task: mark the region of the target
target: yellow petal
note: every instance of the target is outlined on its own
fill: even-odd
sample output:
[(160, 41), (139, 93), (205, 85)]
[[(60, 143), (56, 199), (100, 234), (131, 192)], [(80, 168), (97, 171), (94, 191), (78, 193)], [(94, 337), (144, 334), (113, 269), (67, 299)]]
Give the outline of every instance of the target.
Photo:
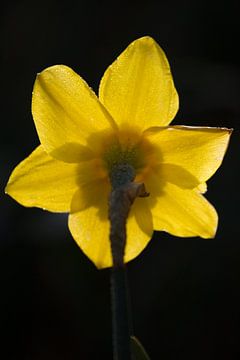
[[(104, 268), (112, 266), (112, 259), (110, 247), (109, 232), (110, 234), (110, 224), (108, 219), (107, 200), (106, 198), (104, 202), (101, 203), (101, 207), (89, 207), (85, 210), (69, 214), (69, 228), (73, 237), (81, 249), (98, 268)], [(153, 232), (151, 215), (148, 209), (144, 209), (142, 206), (138, 207), (136, 202), (136, 206), (131, 211), (131, 213), (127, 223), (127, 242), (125, 254), (125, 263), (131, 260), (141, 253), (151, 238)], [(145, 201), (145, 199), (138, 199), (140, 200)]]
[(78, 145), (86, 145), (88, 136), (95, 132), (107, 129), (115, 126), (111, 117), (92, 91), (81, 77), (76, 74), (73, 70), (63, 65), (57, 65), (48, 68), (41, 72), (37, 77), (34, 85), (32, 101), (32, 111), (34, 120), (40, 140), (46, 152), (60, 160), (72, 162), (76, 160), (74, 154), (76, 153), (69, 147), (68, 151), (62, 151), (62, 147), (69, 143), (74, 145), (76, 150)]
[(82, 211), (73, 213), (69, 215), (69, 219), (68, 223), (69, 229), (74, 239), (85, 254), (98, 268), (110, 267), (112, 263), (109, 238), (109, 223), (106, 212), (104, 212), (104, 218), (100, 217), (98, 213), (98, 209), (95, 207), (89, 207)]
[[(107, 206), (107, 202), (109, 197), (110, 187), (109, 181), (104, 178), (98, 178), (98, 179), (90, 181), (83, 182), (80, 184), (78, 189), (73, 196), (71, 204), (71, 213), (75, 213), (86, 209), (90, 207), (94, 207), (102, 210), (104, 217), (107, 211), (108, 210), (104, 208)], [(101, 205), (106, 204), (103, 206)]]
[(177, 236), (186, 237), (199, 236), (203, 238), (210, 238), (214, 237), (217, 227), (218, 217), (214, 208), (197, 190), (181, 189), (173, 184), (165, 183), (160, 194), (157, 198), (153, 209), (151, 209), (153, 216), (154, 230), (162, 230)]
[(178, 96), (172, 78), (168, 61), (163, 51), (153, 39), (149, 37), (143, 37), (130, 44), (127, 48), (106, 71), (100, 83), (99, 96), (100, 100), (106, 107), (118, 124), (127, 123), (134, 126), (138, 126), (143, 130), (151, 126), (161, 126), (168, 125), (175, 115), (178, 109)]
[(192, 189), (199, 186), (200, 185), (198, 179), (195, 177), (185, 169), (180, 166), (172, 164), (171, 164), (164, 163), (159, 165), (158, 171), (155, 171), (155, 173), (158, 173), (159, 179), (162, 180), (172, 183), (180, 187), (181, 188), (187, 188)]
[(69, 212), (72, 197), (77, 188), (76, 176), (78, 168), (75, 164), (69, 164), (56, 160), (51, 157), (44, 151), (42, 146), (39, 146), (23, 161), (14, 169), (11, 175), (5, 191), (13, 198), (21, 204), (28, 207), (38, 207), (56, 212)]
[(161, 154), (161, 162), (176, 165), (182, 167), (198, 179), (199, 183), (205, 182), (214, 174), (221, 164), (226, 151), (231, 133), (231, 129), (221, 128), (187, 127), (186, 126), (175, 126), (156, 129), (147, 132), (149, 141), (158, 147)]
[(203, 183), (199, 184), (196, 188), (196, 190), (200, 192), (202, 194), (206, 193), (207, 191), (207, 184), (206, 183)]
[(149, 206), (147, 198), (137, 198), (134, 202), (131, 211), (127, 224), (127, 243), (125, 253), (125, 263), (137, 257), (145, 248), (150, 241), (152, 237), (153, 231), (153, 224), (152, 215)]

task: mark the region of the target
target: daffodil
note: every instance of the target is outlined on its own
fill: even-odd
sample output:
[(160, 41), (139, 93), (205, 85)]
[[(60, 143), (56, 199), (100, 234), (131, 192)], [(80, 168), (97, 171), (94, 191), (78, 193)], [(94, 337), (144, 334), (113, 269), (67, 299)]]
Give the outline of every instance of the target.
[(159, 45), (151, 37), (143, 37), (131, 43), (123, 53), (107, 69), (100, 83), (99, 98), (80, 76), (67, 66), (58, 65), (47, 68), (37, 76), (34, 86), (32, 98), (32, 113), (41, 144), (23, 161), (14, 170), (7, 185), (6, 192), (21, 204), (28, 207), (36, 206), (54, 212), (69, 212), (69, 228), (73, 237), (81, 249), (98, 268), (111, 267), (112, 261), (109, 238), (108, 199), (111, 190), (110, 173), (115, 165), (128, 164), (134, 169), (136, 181), (143, 182), (150, 196), (146, 198), (137, 198), (132, 207), (127, 223), (127, 240), (124, 261), (128, 262), (141, 253), (151, 239), (154, 230), (161, 230), (180, 237), (194, 237), (211, 238), (215, 235), (218, 219), (215, 209), (202, 195), (206, 188), (206, 182), (216, 171), (221, 164), (227, 147), (231, 131), (225, 128), (194, 127), (184, 126), (169, 126), (179, 107), (178, 96), (171, 74), (168, 60)]

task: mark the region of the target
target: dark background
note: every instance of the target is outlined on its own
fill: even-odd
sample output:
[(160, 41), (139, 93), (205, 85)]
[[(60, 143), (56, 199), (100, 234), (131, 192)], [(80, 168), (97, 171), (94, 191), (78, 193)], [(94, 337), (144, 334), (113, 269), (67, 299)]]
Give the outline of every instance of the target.
[(135, 334), (141, 340), (152, 359), (236, 359), (239, 351), (240, 250), (239, 211), (239, 153), (240, 105), (239, 13), (237, 1), (139, 1), (125, 2), (63, 1), (50, 0), (26, 1), (11, 1), (1, 6), (0, 40), (1, 58), (1, 133), (0, 175), (1, 189), (0, 221), (1, 231), (0, 254), (0, 319), (1, 335), (0, 358), (6, 359), (43, 360), (112, 359), (109, 270), (98, 271), (82, 253), (72, 239), (67, 227), (67, 216), (49, 213), (38, 209), (25, 209), (3, 193), (8, 178), (13, 168), (39, 144), (30, 109), (32, 88), (36, 73), (53, 64), (65, 64), (73, 68), (96, 90), (104, 70), (131, 41), (144, 35), (151, 35), (164, 49), (169, 59), (180, 99), (180, 109), (174, 124), (234, 127), (234, 131), (228, 151), (221, 168), (209, 182), (206, 196), (215, 206), (219, 214), (219, 226), (216, 238), (212, 240), (176, 238), (164, 233), (156, 233), (146, 250), (128, 266), (133, 312)]

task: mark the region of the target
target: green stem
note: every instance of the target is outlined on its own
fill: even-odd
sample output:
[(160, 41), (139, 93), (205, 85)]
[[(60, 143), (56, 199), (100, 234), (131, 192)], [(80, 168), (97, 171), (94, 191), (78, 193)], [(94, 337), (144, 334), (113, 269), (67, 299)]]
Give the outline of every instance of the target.
[(113, 355), (114, 360), (130, 360), (131, 356), (130, 341), (131, 329), (129, 318), (130, 313), (127, 290), (127, 281), (126, 276), (127, 276), (125, 267), (120, 267), (116, 268), (112, 268), (111, 273), (111, 286), (112, 308), (112, 316), (113, 338)]
[(143, 197), (148, 196), (143, 183), (134, 183), (135, 170), (129, 164), (117, 164), (112, 170), (110, 178), (112, 186), (112, 189), (109, 200), (110, 237), (113, 266), (111, 276), (112, 315), (113, 335), (113, 346), (114, 360), (131, 360), (130, 337), (129, 313), (130, 315), (129, 300), (127, 289), (126, 270), (124, 264), (124, 256), (127, 237), (126, 229), (127, 220), (132, 204), (137, 196)]

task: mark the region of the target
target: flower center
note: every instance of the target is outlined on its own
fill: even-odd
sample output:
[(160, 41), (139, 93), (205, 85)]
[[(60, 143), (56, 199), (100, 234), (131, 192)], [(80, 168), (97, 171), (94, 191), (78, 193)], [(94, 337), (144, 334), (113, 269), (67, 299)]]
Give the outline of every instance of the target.
[(156, 162), (156, 156), (157, 156), (155, 147), (151, 144), (143, 134), (135, 129), (125, 129), (109, 134), (103, 137), (101, 153), (103, 164), (111, 181), (114, 177), (121, 182), (120, 177), (122, 177), (122, 181), (126, 182), (127, 177), (131, 181), (140, 174), (142, 174), (152, 167)]
[(122, 144), (118, 143), (113, 143), (103, 154), (103, 160), (108, 172), (111, 172), (113, 168), (119, 165), (126, 164), (130, 165), (136, 170), (142, 167), (143, 165), (143, 154), (141, 154), (141, 149), (138, 145), (134, 145), (124, 144), (127, 146), (123, 146)]
[(129, 131), (120, 131), (117, 133), (115, 133), (105, 139), (104, 138), (103, 147), (102, 158), (105, 165), (108, 171), (110, 173), (114, 167), (121, 165), (129, 165), (136, 171), (143, 166), (144, 160), (144, 156), (143, 152), (141, 148), (141, 137), (137, 132), (128, 130)]

